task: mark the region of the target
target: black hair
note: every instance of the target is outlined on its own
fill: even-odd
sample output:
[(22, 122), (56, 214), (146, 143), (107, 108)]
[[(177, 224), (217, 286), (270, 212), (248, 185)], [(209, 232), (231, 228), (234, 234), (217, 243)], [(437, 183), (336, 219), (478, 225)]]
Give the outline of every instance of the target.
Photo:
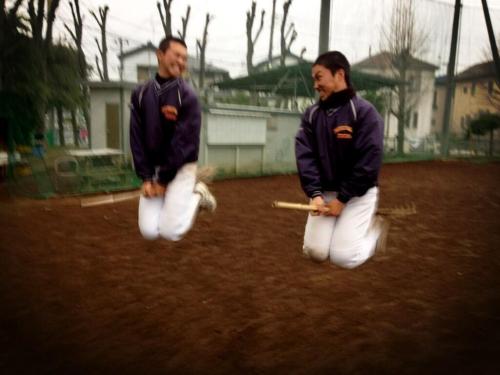
[(179, 43), (180, 44), (187, 48), (187, 46), (184, 40), (180, 38), (179, 38), (171, 35), (167, 36), (161, 40), (158, 46), (158, 49), (162, 51), (163, 53), (170, 47), (170, 43), (173, 42)]
[(330, 51), (320, 55), (316, 60), (313, 65), (319, 65), (323, 66), (329, 70), (334, 74), (340, 69), (344, 70), (346, 83), (349, 88), (353, 88), (350, 79), (350, 64), (346, 57), (342, 53), (338, 51)]

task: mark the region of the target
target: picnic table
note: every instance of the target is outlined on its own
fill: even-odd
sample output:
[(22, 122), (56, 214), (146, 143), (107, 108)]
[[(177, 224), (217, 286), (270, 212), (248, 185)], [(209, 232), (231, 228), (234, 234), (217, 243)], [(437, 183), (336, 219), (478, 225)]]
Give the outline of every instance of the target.
[(127, 168), (125, 155), (121, 150), (105, 148), (99, 149), (73, 150), (68, 150), (67, 154), (76, 161), (77, 167), (77, 173), (80, 178), (80, 192), (98, 190), (113, 190), (127, 184), (127, 180), (131, 173), (130, 168)]

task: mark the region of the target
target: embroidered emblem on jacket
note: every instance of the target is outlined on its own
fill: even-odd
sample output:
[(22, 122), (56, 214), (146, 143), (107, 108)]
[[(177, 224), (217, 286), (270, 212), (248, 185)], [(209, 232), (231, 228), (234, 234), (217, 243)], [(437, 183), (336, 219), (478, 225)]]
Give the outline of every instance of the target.
[(352, 135), (353, 131), (352, 127), (346, 124), (342, 124), (333, 129), (334, 134), (336, 134), (336, 138), (339, 139), (352, 139)]
[(167, 120), (176, 121), (177, 119), (178, 112), (176, 107), (168, 105), (166, 105), (161, 107), (161, 110), (163, 114)]

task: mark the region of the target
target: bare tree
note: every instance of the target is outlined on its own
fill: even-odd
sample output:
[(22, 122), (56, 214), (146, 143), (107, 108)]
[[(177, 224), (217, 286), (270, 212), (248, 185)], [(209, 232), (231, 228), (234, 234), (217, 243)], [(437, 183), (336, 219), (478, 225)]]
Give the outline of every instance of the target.
[(192, 7), (188, 6), (186, 12), (186, 16), (184, 17), (182, 17), (182, 32), (178, 31), (178, 33), (179, 37), (183, 40), (185, 40), (186, 36), (187, 26), (189, 20), (191, 8)]
[(59, 0), (54, 0), (50, 1), (48, 0), (48, 8), (46, 20), (46, 33), (44, 46), (48, 52), (50, 46), (52, 43), (52, 35), (53, 25), (55, 18), (55, 14), (57, 9), (59, 5)]
[(42, 32), (43, 26), (43, 20), (45, 12), (45, 0), (37, 0), (37, 10), (35, 7), (34, 0), (28, 0), (28, 8), (29, 20), (31, 28), (32, 37), (35, 44), (40, 45), (43, 38)]
[[(82, 91), (82, 103), (81, 107), (87, 128), (88, 130), (90, 127), (90, 117), (88, 105), (89, 103), (89, 94), (88, 87), (86, 82), (87, 78), (87, 65), (84, 52), (82, 47), (83, 27), (83, 19), (80, 10), (79, 0), (74, 0), (70, 5), (73, 21), (74, 31), (66, 24), (63, 24), (72, 38), (77, 48), (77, 56), (78, 60)], [(79, 144), (78, 130), (76, 124), (76, 115), (74, 109), (71, 114), (73, 131), (74, 141), (75, 146)]]
[(164, 31), (165, 36), (169, 36), (172, 35), (171, 22), (171, 14), (170, 10), (173, 0), (163, 0), (163, 6), (165, 14), (163, 14), (161, 4), (158, 0), (157, 5), (158, 11), (159, 13)]
[[(53, 0), (49, 2), (46, 16), (45, 13), (45, 0), (38, 0), (36, 9), (35, 7), (34, 0), (28, 0), (28, 12), (32, 35), (36, 45), (40, 47), (44, 46), (44, 51), (48, 51), (52, 41), (52, 35), (53, 23), (55, 19), (55, 14), (59, 4), (59, 0)], [(44, 18), (46, 18), (45, 37), (43, 35)]]
[(83, 26), (83, 19), (80, 11), (79, 0), (74, 0), (72, 3), (70, 0), (70, 6), (72, 15), (74, 31), (66, 24), (64, 24), (65, 28), (68, 32), (73, 40), (77, 49), (78, 55), (78, 59), (80, 74), (83, 80), (86, 78), (87, 69), (85, 61), (85, 57), (82, 46)]
[(106, 30), (106, 23), (107, 15), (109, 8), (106, 4), (105, 8), (99, 7), (99, 19), (93, 10), (90, 12), (98, 24), (101, 30), (101, 44), (96, 37), (95, 40), (98, 47), (101, 56), (102, 70), (99, 64), (98, 58), (99, 57), (95, 56), (96, 64), (98, 72), (102, 81), (109, 81), (108, 69), (107, 58), (107, 53)]
[(248, 74), (254, 73), (253, 61), (254, 47), (260, 35), (263, 28), (264, 20), (265, 10), (262, 10), (261, 15), (261, 20), (259, 28), (254, 38), (252, 35), (252, 32), (256, 9), (256, 3), (254, 0), (252, 3), (251, 10), (246, 13), (247, 18), (246, 21), (247, 45), (247, 54), (246, 58), (247, 62), (247, 68)]
[[(48, 85), (48, 74), (47, 69), (48, 61), (51, 57), (52, 43), (52, 30), (56, 11), (59, 5), (59, 0), (48, 1), (48, 5), (47, 14), (45, 14), (46, 0), (38, 0), (35, 8), (35, 0), (28, 0), (28, 19), (31, 30), (32, 40), (36, 54), (38, 54), (40, 63), (37, 67), (38, 71), (33, 74), (40, 74), (40, 80), (44, 85)], [(43, 117), (46, 111), (50, 94), (48, 89), (45, 94), (40, 94), (41, 98), (39, 107), (40, 123), (41, 130), (44, 126)], [(17, 12), (17, 8), (20, 4), (16, 1), (14, 7)], [(44, 25), (45, 18), (45, 36), (43, 35)]]
[(303, 59), (303, 57), (307, 49), (305, 48), (307, 47), (303, 47), (300, 53), (300, 59)]
[(199, 82), (198, 86), (199, 90), (203, 90), (204, 88), (205, 70), (205, 64), (206, 48), (207, 42), (208, 26), (211, 19), (209, 12), (208, 14), (207, 12), (203, 36), (201, 42), (199, 38), (198, 40), (197, 38), (197, 46), (199, 50), (200, 56), (200, 69)]
[(285, 35), (285, 40), (287, 40), (290, 35), (290, 39), (286, 43), (286, 52), (289, 53), (290, 51), (291, 46), (296, 39), (297, 35), (297, 32), (296, 32), (294, 23), (291, 23)]
[[(0, 0), (0, 30), (3, 30), (0, 34), (0, 46), (5, 47), (6, 36), (4, 31), (8, 29), (7, 25), (13, 25), (17, 23), (17, 12), (23, 0), (18, 0), (12, 5), (10, 9), (6, 9), (5, 0)], [(8, 48), (0, 48), (0, 92), (3, 88), (4, 66), (7, 66), (4, 63), (4, 57), (7, 52), (6, 49)]]
[(292, 0), (286, 0), (284, 4), (283, 5), (283, 17), (281, 25), (281, 47), (280, 66), (285, 66), (285, 60), (287, 53), (289, 49), (287, 47), (292, 44), (291, 43), (287, 43), (286, 39), (290, 31), (289, 27), (289, 31), (285, 34), (286, 23), (289, 10), (290, 5), (291, 7)]
[(387, 28), (383, 29), (382, 34), (382, 50), (387, 51), (387, 64), (390, 68), (392, 76), (399, 82), (394, 88), (393, 92), (396, 97), (396, 108), (390, 108), (391, 113), (398, 119), (397, 148), (398, 154), (404, 154), (405, 127), (409, 127), (410, 115), (418, 103), (420, 95), (421, 87), (419, 89), (417, 82), (410, 81), (410, 76), (413, 63), (415, 57), (422, 53), (427, 39), (427, 35), (424, 31), (417, 28), (415, 16), (414, 0), (396, 0), (391, 15), (391, 20)]
[(276, 4), (276, 0), (273, 0), (272, 12), (271, 21), (270, 38), (268, 56), (268, 63), (270, 64), (272, 60), (273, 41), (274, 33), (275, 13)]

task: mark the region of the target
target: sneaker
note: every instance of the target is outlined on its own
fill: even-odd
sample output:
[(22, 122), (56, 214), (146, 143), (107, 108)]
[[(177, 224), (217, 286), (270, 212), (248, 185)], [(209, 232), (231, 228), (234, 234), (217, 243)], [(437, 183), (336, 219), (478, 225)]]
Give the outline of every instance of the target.
[(215, 197), (211, 194), (208, 188), (205, 183), (201, 182), (199, 182), (195, 184), (194, 192), (199, 194), (201, 197), (199, 205), (200, 208), (206, 210), (210, 212), (214, 212), (216, 210), (217, 204)]
[(379, 233), (378, 238), (376, 243), (375, 252), (383, 252), (386, 250), (386, 246), (388, 231), (389, 231), (390, 223), (385, 219), (378, 215), (376, 215), (374, 219), (374, 223), (373, 225), (374, 229), (378, 231)]

